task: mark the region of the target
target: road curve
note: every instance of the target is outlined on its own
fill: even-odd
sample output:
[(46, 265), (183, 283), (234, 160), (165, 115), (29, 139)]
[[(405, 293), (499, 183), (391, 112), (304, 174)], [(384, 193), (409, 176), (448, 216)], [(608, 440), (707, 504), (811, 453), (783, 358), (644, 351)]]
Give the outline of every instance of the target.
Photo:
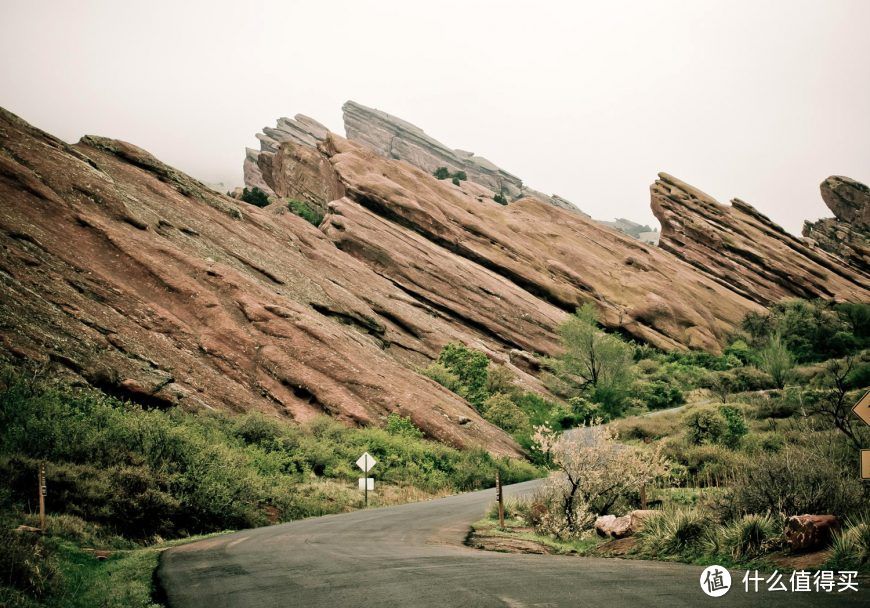
[[(562, 556), (506, 554), (473, 550), (462, 544), (471, 523), (480, 518), (495, 497), (492, 489), (430, 501), (314, 518), (217, 537), (170, 549), (162, 554), (157, 576), (170, 608), (369, 607), (572, 607), (583, 608), (639, 606), (678, 608), (702, 605), (802, 607), (868, 605), (868, 591), (842, 593), (744, 593), (741, 581), (743, 572), (733, 572), (733, 587), (726, 596), (708, 599), (698, 586), (701, 567), (660, 562)], [(531, 492), (537, 480), (504, 488), (508, 497)]]

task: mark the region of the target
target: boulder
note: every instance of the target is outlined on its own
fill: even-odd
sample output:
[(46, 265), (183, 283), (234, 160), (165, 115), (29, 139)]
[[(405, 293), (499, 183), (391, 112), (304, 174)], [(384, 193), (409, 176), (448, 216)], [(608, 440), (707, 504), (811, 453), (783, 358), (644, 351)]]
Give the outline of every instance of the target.
[(632, 533), (631, 524), (631, 518), (629, 515), (618, 517), (611, 515), (605, 515), (598, 518), (595, 523), (595, 529), (597, 534), (604, 537), (621, 538), (628, 536)]
[(606, 537), (610, 536), (610, 531), (612, 528), (613, 523), (616, 519), (615, 515), (610, 514), (599, 516), (596, 520), (594, 526), (595, 531), (599, 536)]
[(630, 521), (630, 527), (633, 534), (638, 531), (643, 527), (645, 520), (660, 512), (652, 509), (643, 509), (641, 510), (635, 510), (629, 513)]
[(784, 528), (784, 535), (792, 550), (799, 551), (813, 549), (825, 546), (831, 541), (833, 533), (840, 528), (840, 521), (835, 515), (812, 515), (806, 514), (804, 515), (792, 516), (787, 519)]

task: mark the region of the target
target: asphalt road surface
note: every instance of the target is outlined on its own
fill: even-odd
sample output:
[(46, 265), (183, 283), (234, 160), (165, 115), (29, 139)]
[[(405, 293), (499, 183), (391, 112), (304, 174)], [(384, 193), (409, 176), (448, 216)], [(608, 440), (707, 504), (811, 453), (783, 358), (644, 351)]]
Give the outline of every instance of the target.
[[(859, 592), (807, 593), (773, 592), (745, 593), (741, 580), (745, 571), (732, 571), (732, 588), (724, 597), (709, 598), (700, 590), (700, 566), (647, 561), (497, 553), (470, 549), (462, 544), (471, 523), (481, 518), (496, 494), (493, 489), (424, 502), (334, 515), (239, 532), (173, 548), (162, 554), (157, 576), (171, 608), (277, 607), (332, 608), (369, 607), (569, 607), (586, 608), (732, 606), (780, 606), (794, 608), (817, 606), (870, 606), (869, 580), (862, 579)], [(508, 497), (530, 492), (538, 482), (533, 481), (504, 488)]]

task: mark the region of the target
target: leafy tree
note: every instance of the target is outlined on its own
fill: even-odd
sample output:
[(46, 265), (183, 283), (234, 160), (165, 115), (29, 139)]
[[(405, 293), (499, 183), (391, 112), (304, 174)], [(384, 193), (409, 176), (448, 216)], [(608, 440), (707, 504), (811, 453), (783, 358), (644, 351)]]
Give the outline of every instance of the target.
[(467, 177), (466, 172), (460, 170), (460, 171), (457, 172), (453, 174), (454, 179), (461, 181), (466, 181)]
[(493, 200), (498, 203), (502, 205), (506, 205), (509, 203), (504, 195), (500, 193), (496, 193), (493, 197)]
[(561, 339), (566, 352), (555, 362), (554, 369), (562, 380), (570, 382), (575, 381), (582, 387), (588, 390), (593, 399), (602, 405), (605, 413), (612, 416), (620, 413), (633, 378), (632, 366), (633, 348), (619, 338), (604, 332), (596, 326), (596, 312), (593, 305), (586, 303), (570, 319), (561, 325), (560, 330)]
[(261, 208), (269, 205), (269, 198), (267, 194), (256, 186), (255, 185), (252, 189), (244, 188), (240, 200)]
[(439, 362), (443, 365), (452, 373), (458, 377), (464, 388), (466, 399), (479, 410), (483, 409), (484, 402), (488, 396), (487, 389), (489, 360), (484, 353), (467, 347), (459, 343), (449, 343), (444, 347), (439, 355)]
[(794, 366), (794, 362), (791, 353), (779, 334), (777, 333), (770, 337), (765, 348), (758, 353), (759, 367), (769, 374), (772, 378), (777, 388), (783, 388), (789, 377)]
[(446, 179), (450, 177), (450, 172), (446, 167), (441, 166), (436, 169), (433, 174), (437, 179), (441, 180)]
[(457, 177), (453, 177), (452, 179), (452, 183), (457, 186), (460, 186), (461, 182), (460, 181)]

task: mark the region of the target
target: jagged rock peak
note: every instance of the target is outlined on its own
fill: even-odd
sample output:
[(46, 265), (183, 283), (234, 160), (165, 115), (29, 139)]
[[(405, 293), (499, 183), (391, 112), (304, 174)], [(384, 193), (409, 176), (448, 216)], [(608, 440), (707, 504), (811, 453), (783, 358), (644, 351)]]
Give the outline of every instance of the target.
[(768, 305), (785, 297), (820, 298), (856, 301), (866, 301), (870, 296), (870, 278), (866, 267), (855, 268), (787, 232), (753, 207), (739, 199), (733, 199), (730, 206), (721, 204), (708, 194), (666, 173), (660, 173), (659, 178), (651, 187), (651, 204), (653, 212), (662, 225), (660, 247), (689, 263), (737, 293), (764, 305)]
[(802, 232), (809, 242), (840, 258), (857, 269), (867, 269), (870, 265), (870, 187), (844, 176), (830, 176), (820, 186), (820, 192), (824, 201), (834, 214), (835, 218), (824, 218), (814, 222), (805, 222)]
[(487, 159), (465, 150), (453, 149), (433, 138), (418, 127), (402, 119), (382, 111), (362, 105), (354, 101), (347, 101), (342, 107), (346, 135), (349, 140), (365, 144), (387, 158), (403, 160), (431, 173), (440, 167), (445, 167), (451, 172), (464, 171), (471, 182), (481, 185), (495, 193), (499, 193), (513, 201), (525, 197), (533, 197), (555, 206), (576, 212), (580, 211), (573, 203), (555, 195), (550, 196), (524, 186), (520, 178), (502, 169)]
[(870, 188), (864, 184), (844, 176), (830, 176), (820, 186), (821, 195), (824, 201), (839, 221), (850, 223), (854, 228), (865, 229), (870, 228)]

